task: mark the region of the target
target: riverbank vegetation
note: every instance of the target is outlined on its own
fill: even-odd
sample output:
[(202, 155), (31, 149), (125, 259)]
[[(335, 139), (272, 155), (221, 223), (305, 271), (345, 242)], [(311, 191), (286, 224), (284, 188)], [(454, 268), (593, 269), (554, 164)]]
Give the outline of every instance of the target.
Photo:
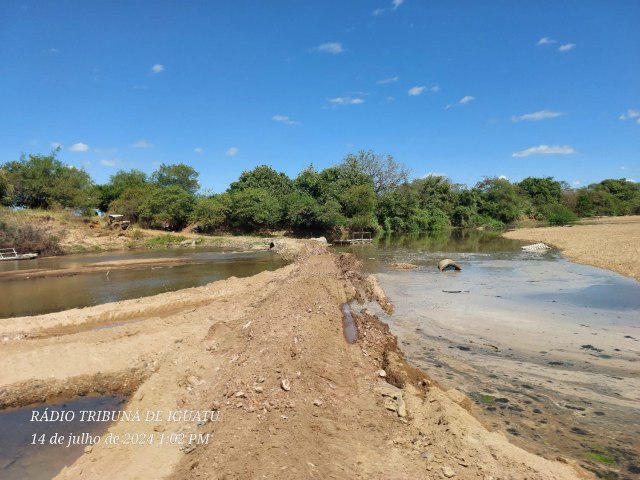
[(246, 171), (222, 193), (213, 194), (199, 193), (199, 172), (185, 164), (162, 165), (150, 175), (135, 169), (115, 173), (106, 184), (95, 184), (85, 171), (62, 163), (55, 151), (48, 155), (29, 155), (0, 166), (0, 203), (5, 206), (51, 210), (70, 209), (80, 214), (91, 214), (95, 210), (121, 214), (145, 228), (179, 230), (191, 225), (202, 233), (285, 231), (296, 233), (336, 233), (348, 231), (429, 232), (455, 227), (470, 228), (500, 228), (509, 224), (531, 221), (565, 225), (581, 217), (640, 214), (640, 184), (624, 179), (609, 179), (577, 189), (551, 177), (539, 178), (529, 177), (515, 184), (504, 178), (484, 178), (472, 187), (454, 183), (447, 177), (434, 175), (410, 180), (408, 170), (391, 156), (382, 156), (370, 151), (347, 155), (339, 164), (320, 170), (308, 165), (294, 179), (265, 165)]

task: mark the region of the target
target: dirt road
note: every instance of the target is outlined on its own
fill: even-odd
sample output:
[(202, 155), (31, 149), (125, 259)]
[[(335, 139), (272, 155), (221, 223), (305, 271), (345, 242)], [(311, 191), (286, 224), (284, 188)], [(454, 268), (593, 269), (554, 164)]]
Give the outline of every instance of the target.
[[(142, 434), (178, 438), (198, 438), (189, 444), (96, 445), (58, 475), (57, 479), (140, 478), (293, 478), (459, 478), (468, 479), (511, 478), (548, 479), (591, 478), (568, 464), (542, 459), (510, 444), (501, 434), (488, 432), (466, 409), (470, 403), (459, 391), (444, 392), (405, 361), (386, 325), (353, 304), (359, 339), (350, 345), (344, 339), (340, 305), (353, 299), (384, 298), (376, 283), (362, 278), (355, 260), (349, 256), (336, 257), (318, 245), (305, 246), (295, 263), (273, 272), (264, 272), (250, 278), (225, 280), (200, 287), (146, 298), (28, 318), (7, 320), (0, 328), (1, 345), (0, 401), (5, 407), (84, 394), (123, 392), (132, 394), (123, 411), (163, 412), (157, 421), (123, 421), (114, 423), (106, 435)], [(189, 412), (214, 411), (220, 418), (214, 422), (166, 418), (170, 411)]]

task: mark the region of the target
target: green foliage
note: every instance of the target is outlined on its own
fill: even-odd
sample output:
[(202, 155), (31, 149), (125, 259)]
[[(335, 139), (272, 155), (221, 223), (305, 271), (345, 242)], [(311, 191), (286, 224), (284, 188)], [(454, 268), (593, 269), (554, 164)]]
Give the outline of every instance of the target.
[(432, 208), (436, 208), (448, 214), (452, 212), (456, 201), (456, 196), (451, 182), (447, 177), (430, 175), (426, 177), (412, 181), (412, 186), (417, 193), (419, 198), (420, 207), (425, 209)]
[(268, 192), (272, 195), (277, 197), (281, 200), (293, 190), (293, 182), (283, 173), (279, 173), (271, 167), (263, 165), (248, 171), (243, 171), (239, 179), (231, 184), (228, 191), (231, 193), (243, 191), (249, 189), (261, 189)]
[(539, 178), (529, 177), (517, 184), (521, 190), (532, 202), (537, 207), (544, 207), (553, 204), (557, 204), (561, 202), (562, 198), (562, 186), (560, 182), (554, 181), (552, 177)]
[(577, 220), (576, 214), (567, 207), (563, 205), (559, 204), (553, 204), (548, 206), (543, 209), (543, 215), (548, 221), (551, 225), (564, 225), (573, 222)]
[(106, 212), (112, 202), (122, 196), (123, 192), (132, 189), (145, 187), (148, 183), (147, 175), (139, 170), (133, 169), (129, 171), (121, 170), (111, 176), (108, 184), (98, 186), (98, 204), (97, 206), (101, 211)]
[(108, 205), (107, 211), (112, 214), (123, 214), (127, 220), (134, 222), (138, 222), (140, 218), (140, 212), (142, 204), (146, 201), (147, 196), (151, 194), (156, 188), (142, 187), (133, 187), (125, 190), (114, 200)]
[(145, 241), (145, 245), (150, 248), (161, 246), (165, 247), (181, 243), (187, 239), (186, 237), (181, 235), (176, 235), (167, 234), (154, 237), (150, 238)]
[(9, 183), (13, 185), (13, 193), (12, 204), (31, 208), (42, 208), (46, 209), (54, 207), (80, 208), (85, 209), (95, 203), (92, 197), (93, 191), (93, 184), (89, 175), (83, 170), (64, 164), (56, 158), (57, 150), (48, 155), (31, 155), (27, 158), (23, 155), (20, 160), (6, 163), (2, 168), (6, 171)]
[(223, 227), (224, 226), (231, 211), (230, 206), (231, 200), (229, 194), (222, 194), (209, 197), (201, 197), (197, 199), (194, 209), (191, 215), (191, 221), (197, 223), (201, 230), (205, 232), (210, 233)]
[(198, 190), (199, 186), (198, 179), (199, 173), (192, 167), (181, 163), (169, 165), (162, 164), (151, 176), (151, 181), (160, 188), (178, 187), (188, 193), (193, 194)]
[(11, 202), (13, 196), (14, 190), (13, 184), (9, 181), (9, 174), (5, 169), (0, 169), (0, 205), (9, 205)]
[(615, 459), (604, 454), (598, 452), (592, 451), (593, 452), (589, 452), (585, 455), (587, 459), (610, 465), (614, 465), (617, 463)]
[(516, 187), (507, 180), (499, 178), (486, 178), (475, 186), (480, 195), (480, 203), (478, 207), (478, 213), (485, 215), (504, 223), (508, 223), (512, 222), (518, 218), (522, 210), (522, 200), (517, 191)]
[(321, 215), (321, 208), (316, 199), (307, 193), (298, 191), (288, 195), (285, 202), (286, 208), (286, 222), (295, 229), (308, 230), (312, 230), (324, 227), (320, 219)]
[(139, 215), (139, 221), (145, 226), (153, 228), (169, 228), (175, 230), (181, 229), (186, 225), (195, 205), (195, 197), (177, 185), (165, 188), (156, 188), (151, 190), (145, 197), (140, 206)]
[(231, 209), (230, 222), (233, 227), (245, 230), (258, 230), (273, 228), (277, 227), (280, 223), (283, 213), (283, 204), (278, 198), (265, 189), (259, 188), (245, 188), (247, 189), (237, 190), (230, 193), (231, 203)]

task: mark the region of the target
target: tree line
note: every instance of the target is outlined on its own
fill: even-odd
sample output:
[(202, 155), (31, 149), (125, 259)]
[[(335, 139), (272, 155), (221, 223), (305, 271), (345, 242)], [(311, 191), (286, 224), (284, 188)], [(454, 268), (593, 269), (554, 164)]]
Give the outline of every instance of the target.
[(0, 165), (0, 204), (7, 206), (48, 209), (69, 208), (89, 213), (96, 208), (104, 212), (121, 214), (144, 227), (181, 229), (190, 224), (207, 233), (226, 231), (251, 232), (286, 230), (298, 233), (335, 232), (341, 230), (359, 230), (401, 232), (430, 232), (455, 227), (481, 227), (498, 228), (526, 218), (557, 224), (569, 223), (580, 217), (640, 214), (640, 184), (624, 179), (609, 179), (573, 190), (567, 183), (548, 177), (540, 178), (530, 177), (514, 184), (505, 178), (484, 178), (472, 187), (455, 183), (445, 176), (431, 176), (410, 180), (408, 169), (393, 158), (366, 151), (347, 155), (339, 164), (320, 170), (308, 165), (293, 179), (265, 164), (244, 172), (222, 194), (199, 194), (199, 172), (185, 164), (162, 165), (150, 175), (136, 169), (118, 171), (104, 184), (95, 184), (86, 171), (61, 163), (55, 151), (48, 155), (31, 155)]

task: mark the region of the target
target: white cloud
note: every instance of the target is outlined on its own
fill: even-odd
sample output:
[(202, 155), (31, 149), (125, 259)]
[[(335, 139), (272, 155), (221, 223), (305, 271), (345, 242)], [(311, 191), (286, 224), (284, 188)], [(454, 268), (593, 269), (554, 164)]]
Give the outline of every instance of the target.
[(395, 101), (395, 97), (392, 96), (388, 96), (386, 99), (387, 102), (391, 102)]
[(164, 65), (160, 64), (155, 64), (151, 67), (151, 71), (155, 74), (158, 74), (164, 71), (165, 69)]
[(101, 165), (111, 168), (116, 167), (118, 163), (117, 160), (101, 160)]
[(431, 91), (434, 92), (438, 92), (442, 89), (441, 88), (440, 86), (436, 84), (431, 87)]
[(627, 181), (635, 183), (636, 183), (638, 182), (634, 179), (629, 178), (628, 180), (627, 178)]
[(239, 149), (235, 147), (231, 147), (227, 149), (226, 154), (228, 156), (235, 156), (239, 153)]
[(619, 120), (623, 120), (638, 118), (639, 122), (640, 120), (640, 110), (628, 109), (626, 113), (621, 115), (620, 114)]
[(136, 148), (145, 149), (149, 149), (154, 147), (154, 145), (150, 143), (143, 139), (141, 139), (131, 145), (131, 147)]
[(377, 9), (375, 9), (372, 13), (373, 16), (379, 16), (383, 14), (386, 10), (387, 9), (379, 8)]
[(329, 99), (330, 104), (339, 105), (346, 104), (351, 105), (355, 105), (364, 103), (364, 100), (360, 98), (341, 97), (337, 97), (335, 98)]
[(295, 121), (293, 120), (289, 117), (285, 115), (274, 115), (272, 118), (273, 121), (281, 123), (288, 125), (296, 125), (300, 123), (301, 122)]
[(341, 43), (339, 42), (327, 42), (315, 47), (315, 50), (328, 53), (335, 54), (339, 54), (345, 51)]
[(394, 10), (400, 7), (404, 2), (404, 0), (392, 0), (392, 7)]
[(508, 177), (504, 175), (501, 175), (497, 178), (500, 179), (505, 180), (509, 180), (509, 178)]
[(558, 51), (563, 52), (567, 52), (575, 48), (577, 44), (573, 43), (567, 43), (569, 44), (564, 44), (559, 47), (558, 50)]
[(564, 115), (564, 113), (544, 110), (536, 112), (529, 113), (518, 116), (512, 116), (512, 121), (517, 122), (527, 120), (538, 121), (549, 118), (555, 118)]
[(376, 82), (377, 85), (381, 85), (393, 83), (398, 82), (400, 79), (400, 77), (396, 76), (395, 77), (391, 77), (380, 80)]
[(556, 40), (552, 39), (548, 37), (542, 37), (537, 43), (536, 45), (548, 45), (556, 43)]
[(424, 86), (415, 86), (411, 88), (410, 88), (408, 92), (408, 95), (411, 96), (418, 96), (422, 94), (426, 87)]
[(56, 149), (60, 148), (61, 149), (63, 148), (63, 144), (62, 144), (58, 142), (53, 142), (50, 144), (52, 148)]
[(533, 155), (556, 154), (567, 155), (576, 153), (575, 149), (568, 145), (558, 145), (554, 146), (540, 145), (539, 146), (526, 149), (512, 154), (512, 157), (516, 158), (520, 158), (527, 157)]
[(475, 100), (475, 97), (471, 96), (465, 96), (457, 103), (460, 105), (465, 105)]
[(196, 147), (195, 149), (194, 147), (194, 151), (196, 154), (200, 154), (204, 153), (204, 149), (200, 147)]
[(574, 180), (573, 185), (576, 185), (577, 186), (582, 184), (583, 183), (579, 180), (576, 181), (575, 182)]
[(56, 48), (51, 48), (47, 49), (47, 52), (51, 54), (59, 54), (60, 52), (60, 50)]
[(69, 149), (70, 151), (77, 152), (84, 152), (88, 151), (89, 147), (87, 144), (81, 143), (77, 143), (72, 145)]

